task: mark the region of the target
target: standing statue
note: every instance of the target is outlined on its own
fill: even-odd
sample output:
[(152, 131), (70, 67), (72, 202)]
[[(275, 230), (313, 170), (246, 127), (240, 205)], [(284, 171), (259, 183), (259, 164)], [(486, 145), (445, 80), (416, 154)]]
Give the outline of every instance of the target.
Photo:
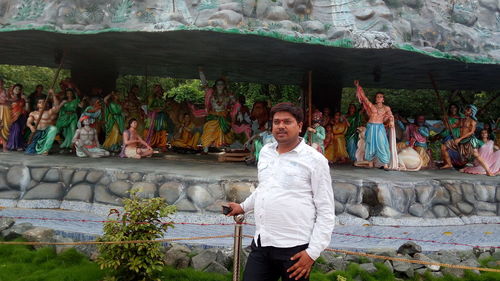
[(142, 133), (144, 130), (144, 114), (141, 108), (141, 103), (138, 98), (139, 94), (139, 86), (133, 85), (130, 89), (127, 97), (124, 101), (122, 105), (124, 114), (125, 114), (125, 118), (126, 122), (133, 118), (137, 120), (138, 124), (137, 131)]
[(478, 151), (478, 148), (482, 146), (483, 142), (477, 139), (474, 134), (476, 129), (477, 120), (475, 116), (477, 112), (477, 107), (473, 104), (466, 106), (464, 112), (465, 118), (460, 119), (459, 123), (460, 131), (460, 135), (457, 139), (449, 140), (440, 146), (442, 153), (445, 157), (443, 158), (444, 162), (442, 169), (452, 168), (452, 162), (449, 153), (452, 152), (458, 153), (460, 157), (460, 164), (463, 166), (475, 159), (484, 169), (489, 177), (496, 175), (490, 170), (488, 165), (481, 156)]
[(96, 129), (90, 126), (91, 122), (91, 118), (87, 115), (83, 115), (78, 122), (84, 124), (79, 126), (74, 135), (72, 142), (75, 147), (76, 155), (79, 157), (86, 157), (95, 158), (106, 157), (111, 154), (106, 150), (101, 148), (98, 139), (98, 135)]
[(15, 150), (22, 151), (25, 146), (25, 142), (24, 135), (26, 126), (28, 105), (26, 98), (23, 94), (23, 87), (21, 84), (17, 84), (12, 87), (10, 91), (11, 107), (11, 126), (9, 131), (9, 135), (8, 139), (7, 144), (9, 150)]
[(174, 137), (172, 144), (173, 147), (188, 149), (197, 150), (200, 137), (200, 132), (194, 132), (195, 126), (189, 113), (185, 113), (179, 118), (181, 122), (180, 126), (177, 133)]
[[(45, 99), (40, 97), (37, 103), (37, 110), (30, 113), (27, 121), (27, 125), (34, 134), (32, 141), (26, 148), (26, 154), (31, 154), (48, 155), (48, 153), (51, 148), (58, 131), (57, 127), (53, 125), (59, 111), (61, 107), (65, 105), (68, 101), (66, 100), (60, 103), (58, 99), (51, 88), (48, 93), (52, 97), (53, 105), (51, 109), (46, 109)], [(40, 123), (36, 124), (35, 123), (38, 119), (41, 115)]]
[(346, 148), (346, 141), (345, 134), (349, 126), (349, 124), (343, 115), (342, 117), (340, 112), (336, 112), (332, 120), (332, 139), (331, 139), (333, 150), (333, 162), (337, 162), (344, 163), (348, 161), (349, 157)]
[(72, 142), (73, 136), (77, 128), (78, 118), (77, 110), (80, 104), (80, 99), (76, 94), (77, 92), (71, 88), (67, 88), (65, 91), (66, 98), (66, 102), (62, 104), (56, 124), (56, 126), (64, 138), (64, 140), (60, 146), (61, 149), (67, 148), (71, 150), (72, 146)]
[(323, 110), (322, 115), (323, 113), (321, 124), (325, 129), (326, 127), (326, 126), (330, 125), (331, 121), (331, 111), (329, 107), (325, 107)]
[(356, 105), (351, 103), (349, 104), (348, 111), (345, 117), (349, 125), (349, 126), (345, 134), (347, 152), (351, 161), (356, 161), (356, 155), (358, 139), (358, 133), (357, 128), (361, 126), (362, 120), (360, 111), (357, 110)]
[[(151, 147), (155, 147), (159, 148), (163, 151), (165, 151), (167, 146), (167, 133), (168, 127), (171, 122), (169, 116), (165, 112), (166, 106), (166, 102), (164, 96), (164, 91), (160, 84), (156, 84), (153, 89), (153, 96), (150, 96), (147, 107), (146, 106), (147, 113), (146, 128), (144, 136), (145, 140)], [(136, 119), (137, 126), (139, 124)]]
[(332, 140), (333, 140), (332, 127), (332, 125), (331, 124), (327, 124), (325, 127), (325, 133), (324, 146), (325, 148), (324, 155), (327, 159), (329, 164), (333, 164), (334, 162), (334, 148)]
[(304, 136), (304, 140), (305, 139), (307, 144), (308, 144), (314, 148), (319, 152), (323, 154), (324, 152), (324, 141), (326, 136), (325, 129), (325, 128), (321, 126), (322, 117), (322, 113), (318, 110), (316, 110), (313, 114), (312, 122), (312, 126), (307, 128), (307, 130)]
[(119, 151), (122, 140), (122, 136), (124, 129), (124, 118), (121, 106), (118, 100), (118, 92), (113, 91), (104, 98), (105, 108), (105, 122), (106, 138), (103, 144), (104, 148), (111, 151)]
[[(489, 138), (489, 135), (487, 130), (484, 129), (480, 131), (481, 135), (481, 140), (484, 144), (480, 147), (478, 153), (483, 160), (487, 167), (488, 166), (491, 173), (497, 175), (500, 173), (500, 152), (499, 147), (494, 144), (494, 141)], [(459, 171), (472, 174), (483, 174), (483, 175), (487, 173), (479, 161), (476, 159), (473, 167), (467, 167)]]
[(120, 157), (139, 159), (145, 157), (149, 157), (155, 153), (150, 145), (142, 139), (137, 132), (137, 128), (138, 124), (136, 119), (130, 119), (128, 123), (128, 127), (123, 133), (123, 143), (122, 150), (120, 154)]
[[(385, 169), (389, 169), (389, 164), (393, 164), (391, 166), (397, 165), (397, 157), (397, 152), (395, 148), (395, 142), (394, 119), (390, 107), (383, 104), (384, 102), (384, 94), (380, 92), (375, 95), (376, 104), (374, 104), (369, 101), (360, 85), (358, 80), (353, 82), (357, 89), (356, 95), (359, 101), (363, 106), (369, 118), (366, 128), (365, 145), (365, 160), (370, 161), (370, 167), (375, 167), (375, 157), (383, 164)], [(391, 136), (394, 135), (393, 149), (390, 147), (384, 123), (384, 122), (389, 121), (389, 126), (391, 130)]]
[(29, 97), (29, 111), (33, 111), (36, 110), (36, 104), (38, 99), (41, 98), (46, 98), (46, 96), (43, 92), (44, 88), (43, 85), (40, 84), (36, 86), (35, 90)]
[(7, 92), (4, 88), (4, 82), (2, 78), (0, 78), (0, 142), (3, 148), (3, 152), (7, 152), (7, 142), (9, 134), (9, 130), (11, 122), (11, 112), (9, 104), (9, 98)]
[(208, 87), (208, 83), (203, 72), (200, 69), (200, 78), (205, 89), (205, 109), (207, 113), (207, 121), (203, 128), (203, 132), (201, 139), (204, 154), (208, 153), (208, 149), (212, 146), (217, 148), (221, 148), (225, 146), (230, 145), (233, 141), (233, 135), (230, 122), (228, 119), (228, 112), (230, 112), (233, 105), (232, 94), (229, 93), (225, 80), (219, 79), (216, 81), (213, 87)]

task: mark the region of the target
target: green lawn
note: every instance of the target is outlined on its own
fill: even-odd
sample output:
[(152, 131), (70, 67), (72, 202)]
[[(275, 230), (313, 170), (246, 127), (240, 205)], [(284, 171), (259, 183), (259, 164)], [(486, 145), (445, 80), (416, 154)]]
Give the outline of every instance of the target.
[[(87, 258), (73, 249), (68, 250), (57, 256), (54, 249), (48, 247), (35, 250), (31, 247), (27, 246), (9, 245), (0, 245), (0, 281), (96, 281), (103, 280), (105, 272), (100, 270), (97, 264), (88, 260)], [(378, 270), (375, 274), (370, 274), (361, 270), (357, 264), (350, 264), (346, 271), (338, 271), (331, 274), (323, 274), (313, 270), (311, 277), (311, 281), (339, 281), (343, 279), (336, 276), (345, 277), (347, 281), (351, 281), (358, 276), (364, 281), (396, 281), (395, 277), (390, 273), (388, 269), (381, 264), (376, 264)], [(223, 275), (200, 272), (190, 268), (188, 269), (178, 270), (166, 267), (162, 273), (161, 279), (172, 281), (231, 281), (231, 275)], [(500, 281), (500, 274), (496, 273), (482, 273), (480, 276), (466, 271), (466, 276), (461, 279), (448, 276), (441, 278), (432, 278), (429, 274), (421, 278), (415, 278), (410, 280), (439, 281)]]

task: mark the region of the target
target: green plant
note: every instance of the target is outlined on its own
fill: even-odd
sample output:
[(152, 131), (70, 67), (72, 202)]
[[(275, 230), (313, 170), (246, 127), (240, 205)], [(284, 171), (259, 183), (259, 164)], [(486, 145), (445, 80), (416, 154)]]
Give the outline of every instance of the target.
[[(132, 190), (130, 198), (123, 200), (124, 208), (124, 212), (120, 213), (117, 209), (110, 210), (110, 222), (104, 223), (104, 235), (97, 241), (106, 242), (133, 241), (134, 240), (155, 240), (161, 238), (168, 227), (173, 227), (173, 223), (163, 223), (161, 219), (175, 213), (177, 207), (167, 205), (164, 198), (153, 198), (145, 199), (139, 197), (138, 190)], [(98, 247), (100, 254), (97, 261), (102, 269), (111, 269), (112, 276), (107, 279), (112, 280), (159, 280), (158, 276), (164, 265), (163, 259), (162, 244), (155, 242), (147, 242), (145, 243), (115, 244), (102, 244)], [(117, 219), (113, 219), (116, 215)]]

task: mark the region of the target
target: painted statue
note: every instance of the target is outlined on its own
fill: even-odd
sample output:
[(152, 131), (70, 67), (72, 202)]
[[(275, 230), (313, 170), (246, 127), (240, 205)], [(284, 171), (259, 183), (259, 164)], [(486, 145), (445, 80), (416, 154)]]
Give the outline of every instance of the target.
[(91, 119), (88, 115), (84, 115), (80, 118), (79, 123), (82, 123), (76, 131), (73, 138), (72, 142), (75, 147), (76, 155), (79, 157), (86, 157), (95, 158), (106, 157), (111, 154), (106, 150), (101, 148), (98, 139), (98, 135), (96, 129), (91, 127)]
[(244, 144), (244, 148), (250, 150), (250, 155), (245, 159), (246, 165), (254, 164), (258, 163), (260, 152), (263, 147), (267, 144), (276, 142), (276, 141), (271, 131), (271, 125), (265, 130), (255, 134)]
[(26, 126), (28, 105), (26, 98), (23, 94), (23, 86), (20, 84), (15, 84), (11, 89), (11, 126), (9, 131), (9, 135), (7, 143), (8, 150), (15, 150), (22, 151), (25, 146), (25, 142), (24, 135)]
[(361, 126), (362, 120), (360, 111), (357, 110), (356, 105), (352, 104), (349, 104), (348, 111), (345, 117), (349, 125), (349, 126), (345, 134), (347, 152), (351, 161), (356, 161), (356, 157), (357, 145), (359, 136), (358, 133), (357, 128)]
[(9, 97), (6, 90), (4, 88), (4, 81), (0, 77), (0, 144), (2, 144), (3, 152), (7, 152), (7, 142), (9, 134), (9, 130), (11, 122), (11, 114)]
[(80, 98), (76, 95), (77, 91), (71, 88), (65, 89), (66, 101), (62, 106), (59, 112), (59, 116), (56, 123), (56, 127), (58, 128), (60, 134), (64, 137), (64, 141), (61, 143), (60, 148), (62, 149), (67, 148), (71, 150), (72, 146), (72, 140), (75, 132), (77, 128), (78, 119), (78, 115), (77, 110), (80, 104)]
[(340, 112), (336, 112), (332, 120), (332, 132), (331, 130), (332, 137), (331, 141), (333, 150), (333, 162), (337, 162), (344, 163), (348, 161), (349, 157), (346, 148), (346, 141), (345, 134), (349, 126), (349, 124), (343, 115), (342, 117)]
[[(487, 130), (483, 129), (480, 133), (481, 140), (484, 144), (479, 148), (478, 153), (492, 174), (498, 175), (500, 172), (500, 152), (499, 147), (495, 145), (493, 140), (490, 138)], [(473, 167), (467, 167), (459, 171), (471, 174), (481, 174), (483, 175), (487, 173), (486, 171), (479, 161), (476, 159)]]
[[(375, 167), (375, 158), (384, 164), (384, 169), (397, 168), (397, 154), (395, 140), (394, 119), (391, 110), (389, 106), (384, 105), (384, 94), (380, 92), (375, 95), (375, 104), (371, 103), (364, 92), (358, 81), (357, 80), (353, 82), (357, 89), (356, 95), (359, 101), (363, 106), (369, 118), (366, 128), (365, 143), (365, 160), (370, 161), (371, 162), (370, 167)], [(389, 127), (391, 130), (391, 139), (393, 139), (390, 146), (389, 142), (384, 124), (387, 120), (389, 123)]]
[[(90, 105), (85, 108), (80, 117), (80, 119), (85, 116), (89, 116), (89, 122), (91, 127), (96, 129), (97, 133), (99, 134), (101, 128), (103, 117), (103, 110), (102, 105), (103, 103), (100, 98), (95, 97), (90, 100)], [(82, 123), (80, 122), (77, 124), (79, 125)]]
[[(147, 116), (144, 134), (145, 141), (147, 142), (149, 146), (154, 147), (160, 148), (161, 150), (165, 151), (167, 147), (167, 131), (170, 123), (172, 123), (167, 113), (165, 112), (166, 108), (166, 101), (164, 97), (164, 91), (160, 84), (156, 84), (153, 89), (153, 95), (149, 97), (148, 104), (146, 108), (147, 112)], [(137, 126), (139, 124), (136, 119)]]
[(138, 125), (137, 120), (131, 118), (128, 122), (128, 127), (123, 133), (123, 143), (122, 150), (120, 154), (121, 157), (138, 159), (146, 157), (150, 157), (155, 152), (149, 144), (140, 137), (137, 131), (137, 127)]
[(205, 109), (207, 113), (207, 121), (204, 125), (203, 129), (203, 133), (201, 137), (201, 141), (203, 148), (203, 153), (208, 153), (209, 147), (221, 148), (225, 146), (230, 145), (233, 141), (233, 133), (231, 129), (231, 124), (228, 118), (228, 114), (231, 110), (234, 102), (232, 98), (232, 94), (228, 91), (226, 83), (224, 79), (218, 79), (215, 83), (213, 87), (208, 87), (208, 83), (203, 72), (200, 70), (200, 78), (205, 89)]
[(325, 127), (325, 133), (324, 146), (325, 148), (324, 155), (327, 159), (330, 165), (334, 163), (334, 149), (332, 139), (333, 139), (332, 130), (332, 126), (331, 124), (327, 124)]
[(397, 122), (398, 126), (404, 129), (407, 141), (405, 144), (406, 146), (411, 147), (416, 151), (422, 160), (421, 167), (426, 169), (431, 163), (431, 158), (428, 152), (427, 138), (429, 137), (430, 133), (430, 129), (425, 120), (425, 116), (420, 115), (415, 118), (414, 123), (409, 124), (401, 121)]
[(175, 133), (174, 139), (171, 144), (174, 147), (189, 149), (196, 150), (198, 149), (198, 145), (200, 138), (200, 132), (195, 132), (195, 125), (190, 114), (186, 113), (180, 117), (181, 123), (176, 134)]
[(270, 126), (270, 120), (269, 109), (266, 101), (256, 101), (253, 106), (250, 115), (251, 121), (252, 119), (252, 135), (254, 135), (262, 132), (267, 131)]
[(130, 89), (126, 98), (123, 102), (122, 106), (125, 117), (126, 122), (133, 118), (137, 120), (138, 124), (138, 129), (137, 127), (138, 132), (144, 132), (144, 113), (141, 107), (141, 103), (138, 98), (139, 94), (139, 88), (137, 85), (133, 85)]
[(307, 144), (308, 144), (314, 148), (319, 152), (323, 154), (324, 152), (324, 140), (326, 136), (325, 128), (321, 126), (322, 117), (322, 113), (318, 110), (317, 110), (313, 113), (312, 122), (312, 126), (307, 128), (307, 130), (304, 136), (304, 140), (305, 139)]
[(330, 125), (331, 121), (331, 111), (329, 107), (325, 107), (323, 110), (322, 115), (323, 113), (321, 124), (325, 129), (326, 127), (326, 126)]
[(452, 168), (452, 162), (449, 153), (457, 153), (459, 156), (460, 164), (464, 165), (470, 162), (474, 159), (483, 167), (489, 177), (495, 175), (489, 168), (489, 166), (478, 152), (478, 148), (482, 146), (483, 142), (477, 139), (474, 134), (476, 129), (477, 119), (475, 116), (477, 112), (477, 107), (473, 104), (466, 106), (464, 113), (464, 118), (460, 119), (459, 123), (460, 129), (460, 136), (457, 138), (448, 140), (448, 141), (441, 145), (441, 151), (444, 156), (444, 165), (442, 169)]
[(33, 111), (36, 110), (36, 104), (38, 99), (41, 98), (46, 98), (46, 96), (43, 92), (44, 88), (43, 85), (39, 84), (40, 85), (37, 85), (34, 92), (30, 94), (29, 99), (28, 97), (29, 103), (29, 111)]
[[(30, 113), (27, 122), (27, 126), (34, 134), (31, 142), (25, 150), (26, 154), (31, 154), (48, 155), (58, 131), (57, 127), (53, 125), (60, 109), (69, 101), (65, 100), (59, 103), (59, 100), (51, 89), (48, 94), (52, 96), (53, 103), (52, 108), (48, 109), (46, 108), (45, 99), (41, 97), (37, 102), (37, 110)], [(35, 123), (38, 119), (41, 115), (40, 121), (35, 128)]]
[(251, 113), (248, 107), (244, 106), (246, 101), (244, 96), (240, 96), (235, 104), (232, 109), (231, 114), (231, 126), (234, 133), (234, 139), (239, 141), (242, 145), (251, 137), (252, 133), (252, 126)]
[(108, 95), (104, 98), (105, 108), (105, 124), (106, 138), (103, 144), (104, 148), (111, 151), (119, 151), (121, 144), (122, 140), (122, 136), (124, 129), (124, 118), (121, 106), (118, 101), (118, 93), (114, 91)]

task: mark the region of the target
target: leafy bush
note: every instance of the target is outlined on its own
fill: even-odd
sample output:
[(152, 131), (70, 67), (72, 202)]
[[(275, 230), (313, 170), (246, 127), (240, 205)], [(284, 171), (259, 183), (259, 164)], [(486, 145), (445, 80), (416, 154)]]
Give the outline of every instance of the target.
[[(110, 211), (110, 217), (117, 216), (116, 220), (108, 222), (104, 224), (104, 235), (98, 241), (109, 242), (127, 241), (140, 240), (155, 240), (161, 238), (168, 227), (173, 227), (173, 223), (163, 223), (160, 219), (175, 213), (177, 207), (167, 205), (164, 198), (154, 198), (146, 199), (138, 197), (138, 190), (131, 190), (131, 199), (124, 199), (124, 212), (122, 213), (115, 209)], [(97, 260), (102, 270), (106, 268), (111, 269), (112, 275), (107, 280), (159, 280), (158, 276), (164, 265), (163, 259), (162, 244), (155, 242), (150, 242), (146, 243), (114, 244), (99, 244), (100, 255)]]

